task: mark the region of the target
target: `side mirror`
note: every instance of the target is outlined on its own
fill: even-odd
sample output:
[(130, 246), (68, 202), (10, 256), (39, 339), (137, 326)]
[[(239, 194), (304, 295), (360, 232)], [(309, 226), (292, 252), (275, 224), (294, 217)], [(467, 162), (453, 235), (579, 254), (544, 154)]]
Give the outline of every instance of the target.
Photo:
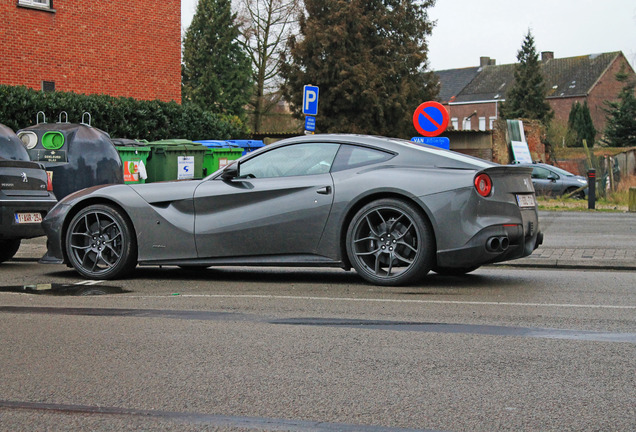
[(223, 180), (230, 180), (234, 179), (239, 176), (238, 175), (239, 171), (238, 170), (238, 163), (232, 163), (224, 168), (222, 172), (221, 177)]
[(558, 176), (554, 174), (549, 174), (551, 175), (548, 175), (547, 179), (551, 181), (555, 181), (559, 178)]

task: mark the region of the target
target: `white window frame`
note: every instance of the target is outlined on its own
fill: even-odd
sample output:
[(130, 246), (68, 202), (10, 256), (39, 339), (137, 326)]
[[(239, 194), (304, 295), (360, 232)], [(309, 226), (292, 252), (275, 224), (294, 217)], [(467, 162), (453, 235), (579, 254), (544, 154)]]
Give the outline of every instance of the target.
[(489, 130), (492, 130), (494, 128), (494, 124), (497, 119), (497, 117), (496, 116), (492, 116), (490, 117), (489, 118)]
[(18, 4), (22, 6), (34, 7), (37, 8), (50, 9), (51, 7), (51, 0), (18, 0)]
[(462, 129), (465, 130), (472, 130), (471, 118), (464, 118), (463, 122), (463, 126)]
[(479, 117), (479, 130), (481, 131), (485, 131), (486, 129), (486, 117)]
[(451, 124), (453, 129), (455, 130), (459, 130), (458, 122), (458, 118), (457, 117), (453, 117), (452, 119), (451, 117)]

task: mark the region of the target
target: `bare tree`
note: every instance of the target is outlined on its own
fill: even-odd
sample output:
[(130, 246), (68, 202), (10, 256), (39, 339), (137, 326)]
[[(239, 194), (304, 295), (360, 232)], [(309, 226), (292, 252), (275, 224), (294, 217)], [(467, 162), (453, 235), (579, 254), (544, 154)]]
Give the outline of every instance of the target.
[(281, 98), (279, 73), (283, 59), (283, 54), (287, 47), (287, 42), (296, 26), (298, 18), (302, 5), (302, 0), (239, 0), (238, 5), (239, 9), (238, 13), (239, 17), (243, 44), (251, 59), (253, 69), (255, 88), (253, 104), (253, 132), (260, 132), (264, 116), (268, 113), (280, 102)]

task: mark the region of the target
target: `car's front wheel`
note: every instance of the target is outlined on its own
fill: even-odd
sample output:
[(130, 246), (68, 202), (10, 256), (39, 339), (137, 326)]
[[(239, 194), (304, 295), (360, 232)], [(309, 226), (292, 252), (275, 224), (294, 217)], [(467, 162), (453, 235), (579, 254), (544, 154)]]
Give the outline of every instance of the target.
[(68, 259), (77, 272), (89, 279), (113, 279), (123, 277), (136, 266), (137, 254), (136, 240), (129, 220), (122, 212), (113, 206), (97, 204), (86, 207), (73, 217), (66, 232), (65, 243)]
[(21, 239), (11, 239), (9, 240), (0, 240), (0, 263), (7, 261), (15, 256), (21, 244)]
[(434, 244), (432, 231), (428, 223), (415, 206), (407, 202), (396, 199), (382, 199), (370, 203), (361, 208), (352, 219), (347, 231), (346, 242), (347, 253), (352, 266), (366, 280), (374, 284), (386, 286), (394, 286), (412, 283), (424, 277), (432, 267), (434, 252)]

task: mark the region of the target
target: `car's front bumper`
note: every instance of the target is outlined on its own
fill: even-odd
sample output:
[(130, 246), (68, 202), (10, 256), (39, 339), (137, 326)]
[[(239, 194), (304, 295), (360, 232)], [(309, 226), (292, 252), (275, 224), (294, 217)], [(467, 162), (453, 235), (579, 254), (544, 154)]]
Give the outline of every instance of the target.
[(39, 262), (45, 264), (57, 264), (64, 263), (65, 261), (62, 244), (63, 234), (63, 224), (66, 216), (71, 208), (71, 206), (65, 202), (62, 202), (54, 207), (42, 223), (42, 227), (47, 237), (47, 253), (41, 258)]

